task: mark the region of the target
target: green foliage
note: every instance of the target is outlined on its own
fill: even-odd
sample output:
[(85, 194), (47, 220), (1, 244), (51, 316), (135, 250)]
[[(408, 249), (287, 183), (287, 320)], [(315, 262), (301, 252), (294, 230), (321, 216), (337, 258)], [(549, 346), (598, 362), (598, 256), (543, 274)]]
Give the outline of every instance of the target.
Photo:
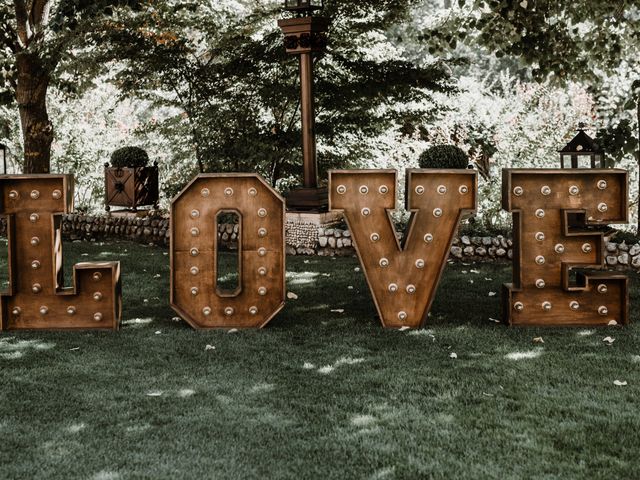
[(436, 145), (426, 150), (420, 155), (419, 160), (420, 168), (451, 169), (466, 169), (469, 164), (469, 156), (461, 149), (454, 145)]
[(110, 163), (112, 167), (119, 168), (127, 167), (132, 168), (144, 167), (148, 165), (149, 161), (149, 156), (145, 150), (136, 146), (128, 146), (117, 149), (113, 152), (110, 158)]

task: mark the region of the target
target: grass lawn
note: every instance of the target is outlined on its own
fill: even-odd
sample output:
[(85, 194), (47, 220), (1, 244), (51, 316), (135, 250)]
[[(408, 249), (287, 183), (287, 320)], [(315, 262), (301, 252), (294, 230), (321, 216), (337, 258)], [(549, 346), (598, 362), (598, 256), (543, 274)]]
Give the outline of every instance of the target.
[[(511, 329), (488, 320), (499, 316), (499, 285), (510, 277), (509, 264), (448, 265), (432, 311), (430, 329), (415, 331), (384, 331), (375, 317), (374, 307), (356, 258), (288, 258), (288, 285), (298, 296), (262, 331), (193, 331), (168, 308), (169, 272), (167, 250), (139, 245), (74, 243), (65, 246), (66, 262), (121, 258), (125, 301), (121, 332), (11, 332), (0, 335), (0, 479), (252, 478), (327, 479), (494, 478), (637, 478), (640, 453), (640, 340), (637, 275), (632, 278), (632, 320), (636, 323), (627, 328), (579, 329)], [(611, 346), (602, 341), (607, 335), (616, 338)], [(614, 386), (614, 380), (628, 381), (628, 386)], [(545, 344), (531, 342), (542, 335)]]

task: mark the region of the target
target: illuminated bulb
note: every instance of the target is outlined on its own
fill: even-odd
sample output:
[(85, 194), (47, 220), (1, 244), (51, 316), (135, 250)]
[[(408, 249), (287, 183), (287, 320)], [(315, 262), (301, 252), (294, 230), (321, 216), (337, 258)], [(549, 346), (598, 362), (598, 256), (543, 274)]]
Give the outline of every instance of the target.
[(94, 272), (92, 275), (92, 279), (97, 282), (98, 280), (99, 282), (102, 278), (102, 273), (100, 272)]
[(47, 314), (49, 310), (48, 307), (45, 306), (41, 306), (39, 309), (39, 313), (42, 315), (46, 315)]
[(546, 284), (546, 282), (542, 279), (537, 279), (535, 284), (537, 288), (541, 289), (545, 288)]
[(536, 257), (535, 262), (539, 265), (544, 265), (546, 261), (544, 256), (540, 255)]
[(224, 310), (225, 315), (230, 316), (232, 316), (233, 315), (235, 311), (233, 307), (226, 307)]
[(380, 194), (384, 194), (383, 195), (388, 193), (389, 189), (386, 185), (381, 185), (378, 190)]
[(203, 188), (200, 193), (201, 193), (201, 196), (206, 198), (210, 196), (210, 190), (207, 188)]
[(381, 258), (379, 261), (379, 265), (384, 268), (388, 267), (389, 265), (389, 260), (386, 258)]
[(416, 259), (415, 266), (420, 269), (421, 269), (425, 267), (425, 261), (422, 259), (418, 259), (417, 261)]
[(463, 195), (467, 194), (469, 190), (469, 188), (465, 185), (461, 185), (459, 188), (459, 193)]
[(255, 306), (251, 306), (249, 309), (249, 313), (252, 315), (256, 315), (258, 312), (258, 308)]
[(192, 296), (197, 296), (199, 292), (199, 289), (197, 287), (193, 287), (192, 286), (191, 291)]
[(95, 292), (93, 295), (93, 299), (96, 301), (101, 301), (103, 297), (103, 294), (100, 292)]
[(423, 195), (425, 190), (423, 186), (422, 185), (418, 185), (415, 189), (416, 194), (421, 195)]
[(261, 296), (265, 296), (267, 293), (267, 288), (263, 286), (258, 288), (258, 294)]
[(193, 210), (192, 210), (190, 214), (191, 218), (197, 218), (201, 215), (200, 214), (199, 210), (195, 209)]
[(212, 312), (212, 311), (211, 307), (207, 306), (202, 309), (202, 313), (206, 316), (210, 316)]
[(199, 271), (198, 267), (194, 266), (190, 268), (190, 271), (191, 275), (198, 275)]
[(579, 310), (580, 306), (579, 302), (575, 301), (571, 301), (569, 305), (571, 310), (575, 310), (573, 311)]
[(524, 192), (524, 189), (520, 186), (515, 186), (513, 190), (513, 194), (516, 196), (522, 196)]
[(605, 203), (600, 203), (598, 206), (598, 211), (603, 213), (606, 212), (607, 212), (608, 208), (607, 204)]
[(39, 269), (41, 265), (40, 261), (36, 260), (33, 260), (31, 264), (32, 269)]
[(99, 322), (103, 320), (103, 314), (99, 312), (96, 312), (93, 317), (94, 319), (94, 321)]
[(447, 190), (447, 187), (445, 185), (441, 185), (437, 187), (437, 192), (442, 195), (446, 194)]
[(195, 247), (190, 249), (190, 255), (193, 257), (195, 257), (199, 255), (199, 251), (197, 247), (196, 249)]
[(15, 316), (19, 316), (21, 313), (21, 308), (19, 307), (14, 307), (12, 310), (12, 314)]
[(257, 213), (259, 217), (263, 218), (267, 216), (267, 210), (264, 208), (260, 208)]
[(370, 215), (370, 209), (365, 207), (361, 210), (361, 214), (366, 217)]
[(258, 255), (262, 257), (266, 256), (267, 254), (267, 249), (263, 247), (262, 247), (258, 249)]
[(438, 208), (437, 208), (433, 210), (433, 213), (434, 217), (438, 218), (442, 216), (442, 209)]
[(367, 186), (363, 185), (359, 187), (359, 190), (361, 194), (367, 194), (369, 189), (368, 188)]
[(76, 307), (72, 306), (68, 306), (66, 310), (68, 315), (75, 315), (76, 311)]
[(586, 243), (582, 245), (582, 251), (585, 253), (590, 253), (592, 250), (592, 245), (588, 243)]
[(397, 316), (400, 321), (404, 322), (407, 318), (407, 313), (403, 311), (400, 311)]
[(267, 235), (267, 229), (265, 228), (260, 228), (258, 231), (258, 236), (262, 238), (266, 237)]
[(545, 211), (542, 209), (537, 209), (535, 213), (536, 217), (539, 218), (544, 218), (545, 214)]
[(196, 227), (192, 227), (190, 231), (191, 235), (194, 236), (194, 237), (199, 235), (200, 234), (200, 230)]
[(41, 284), (37, 283), (36, 283), (32, 285), (32, 292), (35, 294), (37, 294), (41, 292), (42, 291), (42, 287)]
[(597, 188), (601, 190), (605, 190), (606, 189), (608, 185), (606, 180), (602, 179), (597, 182)]
[(224, 195), (227, 196), (232, 196), (234, 193), (233, 189), (230, 187), (228, 187), (224, 189)]
[(62, 192), (59, 190), (57, 189), (52, 192), (52, 198), (56, 200), (60, 199), (62, 196)]
[(32, 223), (36, 223), (39, 219), (40, 218), (38, 214), (36, 213), (32, 213), (29, 218), (30, 222)]
[(392, 283), (388, 285), (388, 288), (389, 292), (393, 293), (397, 292), (398, 288), (398, 285), (394, 283)]
[(342, 195), (346, 193), (347, 189), (345, 185), (338, 185), (336, 189), (337, 193)]
[(536, 240), (541, 242), (545, 240), (545, 234), (542, 232), (538, 232), (535, 234), (535, 238)]
[(370, 238), (372, 242), (376, 242), (379, 241), (380, 237), (381, 236), (377, 233), (375, 232), (370, 235)]
[(541, 189), (541, 193), (546, 196), (550, 195), (551, 193), (551, 189), (550, 187), (545, 185)]
[(580, 190), (578, 186), (574, 185), (571, 185), (569, 189), (569, 194), (573, 196), (575, 196), (579, 194)]
[(557, 244), (554, 249), (556, 253), (561, 254), (565, 252), (565, 248), (564, 245), (560, 244)]
[(542, 303), (542, 307), (544, 311), (550, 311), (552, 308), (552, 304), (550, 302), (546, 301)]
[(425, 243), (430, 243), (432, 242), (434, 237), (433, 236), (431, 233), (426, 233), (424, 237), (423, 240), (424, 238)]
[(248, 190), (248, 194), (253, 197), (257, 196), (257, 189), (256, 189), (252, 187)]
[(599, 315), (604, 316), (608, 314), (608, 308), (605, 306), (600, 306), (598, 309), (598, 311)]
[(40, 192), (37, 190), (32, 190), (30, 193), (30, 197), (35, 200), (39, 198), (40, 196)]
[(267, 272), (267, 269), (264, 267), (260, 267), (258, 270), (258, 274), (261, 276), (266, 276)]
[(19, 193), (15, 190), (11, 190), (9, 193), (9, 199), (14, 200), (18, 199), (19, 197)]
[(416, 288), (415, 285), (409, 284), (406, 288), (406, 292), (409, 294), (413, 294), (416, 292)]
[(36, 246), (39, 245), (40, 241), (41, 240), (37, 237), (32, 237), (30, 241), (30, 243), (32, 246)]
[(599, 284), (597, 287), (597, 291), (602, 294), (603, 294), (607, 293), (608, 289), (607, 285), (605, 284)]

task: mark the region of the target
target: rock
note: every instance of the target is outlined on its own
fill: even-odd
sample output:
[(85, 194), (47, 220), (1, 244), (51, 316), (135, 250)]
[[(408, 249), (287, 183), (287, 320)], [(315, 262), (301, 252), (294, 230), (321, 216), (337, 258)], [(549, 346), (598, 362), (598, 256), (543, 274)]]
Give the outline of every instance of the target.
[(492, 242), (493, 246), (498, 247), (500, 247), (501, 243), (501, 239), (503, 238), (501, 235), (497, 237), (492, 239)]
[(352, 240), (349, 238), (344, 238), (343, 237), (342, 242), (344, 246), (344, 247), (348, 247), (352, 246)]
[(629, 251), (629, 247), (624, 240), (622, 243), (618, 244), (618, 250), (620, 251), (627, 252)]
[(286, 256), (287, 255), (296, 255), (296, 249), (293, 247), (289, 245), (287, 245), (285, 249)]
[(483, 246), (488, 247), (492, 245), (493, 241), (491, 237), (482, 237), (481, 241)]
[(511, 248), (513, 245), (513, 241), (512, 239), (508, 239), (507, 242), (507, 248)]
[(613, 253), (617, 251), (617, 244), (612, 242), (608, 242), (610, 243), (607, 243), (606, 248), (607, 252)]
[(471, 245), (471, 242), (468, 236), (467, 237), (466, 235), (461, 237), (461, 241), (463, 245)]
[(324, 233), (327, 237), (333, 236), (334, 232), (334, 229), (332, 228), (328, 228), (330, 229), (326, 229)]
[(482, 245), (482, 238), (477, 236), (475, 236), (470, 239), (472, 244), (478, 246)]
[(325, 235), (325, 229), (323, 227), (319, 227), (317, 231), (319, 237), (321, 237)]
[(629, 254), (633, 257), (634, 257), (639, 254), (640, 254), (640, 244), (636, 244), (632, 246), (631, 246), (629, 250)]
[(507, 257), (511, 260), (513, 259), (513, 250), (511, 249), (509, 249), (507, 253)]
[(611, 255), (606, 257), (606, 261), (607, 265), (612, 266), (614, 266), (618, 264), (618, 257), (616, 256), (611, 256)]
[(628, 265), (629, 263), (629, 254), (625, 252), (618, 256), (618, 263), (622, 265)]
[(330, 237), (328, 237), (327, 241), (329, 246), (332, 248), (335, 248), (336, 246), (336, 238), (332, 236)]
[(475, 252), (475, 250), (473, 246), (466, 246), (463, 251), (466, 256), (473, 256)]
[(496, 256), (499, 257), (504, 257), (507, 253), (507, 251), (503, 248), (498, 248), (496, 251)]
[(323, 236), (321, 236), (318, 241), (319, 241), (319, 245), (324, 248), (325, 247), (327, 246), (328, 240), (327, 242), (327, 237)]
[(456, 246), (460, 244), (460, 239), (456, 237), (452, 240), (452, 245)]
[(482, 247), (478, 247), (477, 249), (476, 247), (476, 254), (480, 256), (485, 256), (487, 255), (487, 251), (486, 248)]
[(340, 238), (342, 237), (342, 233), (339, 229), (335, 229), (334, 234), (335, 238)]
[(346, 237), (351, 237), (351, 232), (348, 230), (344, 230), (343, 232), (343, 236)]
[(635, 268), (640, 268), (640, 255), (633, 257), (632, 262), (632, 266)]
[(337, 238), (336, 245), (337, 248), (343, 248), (343, 239), (341, 238)]
[(487, 252), (489, 257), (495, 258), (497, 249), (496, 247), (492, 245), (492, 246), (488, 248)]
[(451, 249), (451, 255), (452, 255), (457, 258), (462, 258), (463, 254), (463, 251), (461, 247), (456, 246), (452, 246)]

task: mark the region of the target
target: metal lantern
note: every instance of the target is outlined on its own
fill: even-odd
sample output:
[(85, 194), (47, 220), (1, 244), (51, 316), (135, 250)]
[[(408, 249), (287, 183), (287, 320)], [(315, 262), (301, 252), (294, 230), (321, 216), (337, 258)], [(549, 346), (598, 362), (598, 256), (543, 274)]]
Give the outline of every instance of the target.
[(584, 125), (580, 123), (577, 134), (563, 149), (559, 151), (561, 158), (561, 168), (605, 168), (605, 152), (584, 130)]
[(310, 14), (317, 10), (321, 10), (323, 7), (323, 0), (285, 0), (284, 9), (291, 12), (298, 13), (303, 13)]
[(1, 143), (0, 144), (0, 164), (1, 164), (3, 168), (2, 173), (3, 175), (7, 174), (7, 156), (8, 148), (5, 144)]

